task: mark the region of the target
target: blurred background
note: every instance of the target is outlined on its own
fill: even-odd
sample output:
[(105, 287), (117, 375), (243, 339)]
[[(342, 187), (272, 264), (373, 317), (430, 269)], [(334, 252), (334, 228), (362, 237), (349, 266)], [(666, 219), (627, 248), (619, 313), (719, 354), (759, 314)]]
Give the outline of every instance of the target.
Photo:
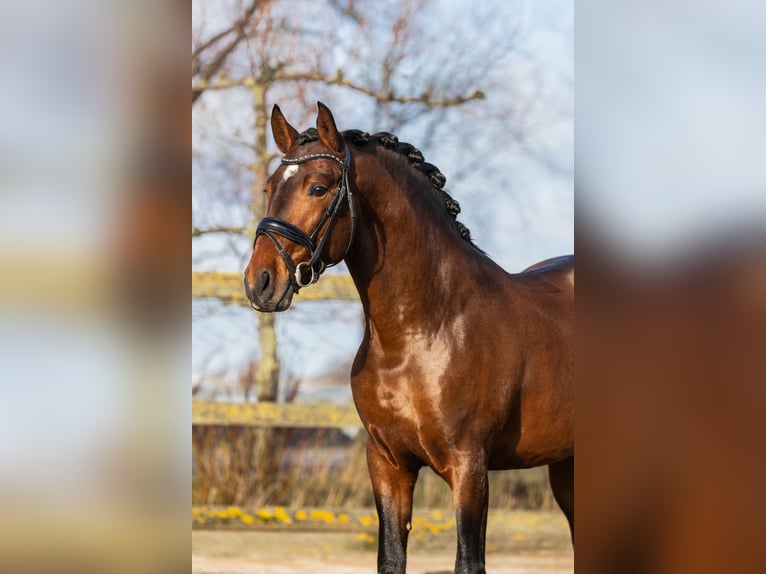
[(577, 2), (576, 202), (578, 270), (577, 305), (577, 505), (580, 512), (577, 565), (584, 572), (712, 573), (765, 571), (762, 491), (766, 470), (761, 456), (766, 408), (766, 151), (766, 5), (748, 0), (662, 3), (600, 2)]
[(40, 1), (20, 4), (0, 2), (0, 74), (4, 88), (0, 97), (0, 460), (0, 501), (4, 517), (0, 530), (0, 572), (168, 571), (181, 555), (188, 565), (188, 509), (190, 442), (188, 312), (190, 108), (184, 74), (191, 13), (178, 3), (76, 1), (67, 3)]

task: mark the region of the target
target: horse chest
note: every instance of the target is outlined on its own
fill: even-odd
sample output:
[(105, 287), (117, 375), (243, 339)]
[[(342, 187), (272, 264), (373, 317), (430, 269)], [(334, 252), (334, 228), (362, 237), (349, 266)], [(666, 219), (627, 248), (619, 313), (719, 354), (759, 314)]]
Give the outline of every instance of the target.
[(417, 427), (419, 398), (410, 380), (405, 378), (383, 379), (376, 377), (370, 377), (360, 381), (356, 381), (352, 386), (352, 390), (360, 415), (365, 423), (373, 424), (379, 428), (396, 428), (409, 430)]
[(388, 377), (376, 375), (362, 381), (355, 381), (352, 388), (360, 415), (371, 439), (394, 459), (400, 456), (415, 457), (425, 464), (438, 468), (445, 465), (450, 448), (450, 437), (438, 430), (445, 427), (438, 422), (445, 415), (440, 410), (441, 392), (436, 383), (423, 379)]
[(432, 425), (423, 426), (422, 421), (418, 418), (411, 417), (402, 411), (390, 413), (385, 417), (373, 417), (372, 421), (365, 425), (370, 439), (394, 466), (399, 466), (399, 461), (416, 459), (423, 465), (428, 465), (440, 473), (447, 468), (450, 455), (450, 447), (444, 436)]

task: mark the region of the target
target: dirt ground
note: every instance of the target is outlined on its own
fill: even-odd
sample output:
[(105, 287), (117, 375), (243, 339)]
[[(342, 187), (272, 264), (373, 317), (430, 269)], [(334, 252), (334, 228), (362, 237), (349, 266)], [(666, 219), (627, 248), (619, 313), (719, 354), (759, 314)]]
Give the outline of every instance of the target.
[[(332, 532), (262, 529), (258, 530), (192, 530), (192, 574), (199, 574), (350, 574), (375, 572), (376, 556), (376, 538), (368, 532)], [(529, 513), (512, 513), (502, 517), (489, 517), (486, 566), (489, 574), (560, 574), (573, 572), (573, 553), (566, 524), (561, 514)], [(456, 534), (452, 530), (438, 532), (411, 539), (408, 555), (408, 572), (415, 574), (444, 574), (453, 572)]]

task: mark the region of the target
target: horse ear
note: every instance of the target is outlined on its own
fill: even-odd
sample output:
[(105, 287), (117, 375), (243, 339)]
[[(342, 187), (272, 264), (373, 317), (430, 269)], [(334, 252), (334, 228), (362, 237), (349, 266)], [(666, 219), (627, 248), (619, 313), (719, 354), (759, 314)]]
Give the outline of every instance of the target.
[(287, 153), (299, 135), (297, 130), (286, 121), (278, 105), (275, 104), (272, 109), (271, 124), (273, 135), (278, 148), (283, 154)]
[(321, 102), (317, 102), (318, 108), (318, 113), (316, 127), (321, 141), (334, 152), (341, 153), (345, 150), (345, 145), (342, 137), (336, 126), (334, 119), (331, 112), (328, 107)]

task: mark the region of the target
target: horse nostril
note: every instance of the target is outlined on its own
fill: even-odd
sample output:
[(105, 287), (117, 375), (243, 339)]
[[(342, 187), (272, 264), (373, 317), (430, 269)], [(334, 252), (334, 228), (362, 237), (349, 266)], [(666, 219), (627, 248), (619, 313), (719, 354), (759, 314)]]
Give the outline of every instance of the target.
[(270, 283), (271, 279), (270, 275), (268, 271), (263, 271), (261, 278), (259, 282), (259, 293), (265, 292), (268, 287)]
[(269, 300), (274, 291), (272, 276), (268, 271), (264, 270), (258, 277), (253, 289), (253, 295), (255, 299), (262, 302)]

